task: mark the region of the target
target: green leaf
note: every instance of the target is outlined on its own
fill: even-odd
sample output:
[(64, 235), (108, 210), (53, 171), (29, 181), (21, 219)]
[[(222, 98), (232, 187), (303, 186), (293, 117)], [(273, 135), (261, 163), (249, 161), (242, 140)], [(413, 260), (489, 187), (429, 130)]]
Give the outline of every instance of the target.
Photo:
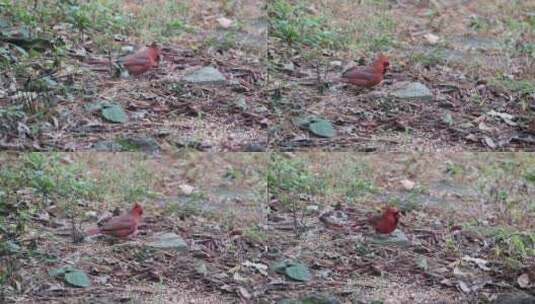
[(108, 106), (109, 106), (104, 103), (100, 102), (91, 102), (93, 103), (88, 103), (84, 105), (84, 109), (89, 112), (92, 112), (99, 111)]
[(271, 269), (276, 272), (281, 274), (285, 273), (285, 269), (289, 266), (289, 262), (286, 260), (282, 260), (284, 261), (279, 261), (271, 265)]
[(109, 121), (116, 123), (125, 123), (128, 119), (127, 115), (126, 114), (120, 105), (114, 104), (113, 104), (108, 107), (106, 107), (102, 109), (102, 113), (103, 117)]
[(304, 282), (309, 281), (312, 277), (312, 276), (308, 269), (305, 265), (298, 263), (297, 263), (287, 267), (285, 272), (287, 276), (291, 279)]
[(427, 271), (428, 269), (428, 262), (426, 257), (421, 255), (416, 258), (416, 264), (418, 268), (424, 271)]
[(65, 274), (64, 280), (71, 285), (75, 287), (80, 287), (84, 288), (88, 287), (92, 284), (91, 283), (88, 276), (84, 272), (79, 270), (74, 270), (76, 271), (69, 272)]
[(449, 126), (452, 126), (454, 123), (453, 118), (450, 113), (445, 113), (442, 117), (442, 121)]
[(66, 266), (54, 269), (53, 269), (48, 272), (49, 275), (53, 277), (60, 277), (64, 275), (66, 273), (71, 271), (75, 271), (75, 269), (71, 266)]
[(308, 129), (314, 134), (321, 137), (330, 138), (335, 136), (336, 135), (336, 131), (332, 125), (328, 120), (323, 119), (319, 119), (309, 124)]

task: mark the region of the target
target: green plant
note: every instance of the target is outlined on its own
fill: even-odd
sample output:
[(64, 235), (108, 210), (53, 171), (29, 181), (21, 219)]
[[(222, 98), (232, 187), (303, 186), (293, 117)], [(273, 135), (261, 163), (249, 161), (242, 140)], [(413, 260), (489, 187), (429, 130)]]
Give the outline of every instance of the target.
[(535, 257), (535, 233), (525, 233), (515, 232), (509, 231), (505, 229), (500, 229), (494, 233), (495, 249), (495, 253), (498, 257), (504, 255), (511, 258), (521, 261), (526, 259), (529, 257)]
[(247, 228), (244, 232), (244, 236), (250, 240), (257, 243), (261, 243), (267, 240), (267, 236), (265, 231), (260, 227), (256, 225)]
[(282, 154), (272, 154), (268, 173), (268, 190), (270, 194), (280, 200), (281, 203), (288, 208), (293, 217), (294, 229), (296, 236), (300, 235), (302, 228), (302, 221), (305, 214), (305, 209), (306, 205), (302, 198), (321, 192), (323, 188), (321, 181), (314, 176), (306, 167), (305, 162), (301, 159), (295, 159), (289, 158)]
[(270, 17), (270, 26), (271, 28), (270, 35), (279, 38), (290, 46), (303, 46), (317, 48), (339, 49), (345, 46), (347, 42), (344, 38), (340, 31), (329, 26), (326, 18), (322, 16), (315, 16), (308, 12), (304, 3), (293, 4), (285, 0), (274, 0), (268, 7), (268, 13)]

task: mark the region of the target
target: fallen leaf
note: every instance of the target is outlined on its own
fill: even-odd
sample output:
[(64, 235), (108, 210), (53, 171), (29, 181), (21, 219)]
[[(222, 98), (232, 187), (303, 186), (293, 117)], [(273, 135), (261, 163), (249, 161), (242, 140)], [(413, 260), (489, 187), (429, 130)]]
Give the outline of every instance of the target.
[(413, 189), (415, 189), (414, 188), (416, 184), (415, 182), (407, 179), (405, 179), (401, 181), (401, 183), (405, 190), (409, 191)]
[(528, 273), (522, 273), (517, 279), (517, 283), (519, 284), (520, 288), (522, 288), (524, 289), (529, 287), (530, 285), (530, 279)]
[(440, 37), (431, 33), (428, 33), (424, 35), (424, 37), (427, 41), (428, 43), (433, 45), (437, 43), (440, 39)]
[(487, 266), (488, 262), (488, 261), (483, 259), (470, 257), (471, 256), (464, 256), (462, 259), (465, 261), (474, 262), (480, 268), (485, 271), (490, 271), (491, 269)]

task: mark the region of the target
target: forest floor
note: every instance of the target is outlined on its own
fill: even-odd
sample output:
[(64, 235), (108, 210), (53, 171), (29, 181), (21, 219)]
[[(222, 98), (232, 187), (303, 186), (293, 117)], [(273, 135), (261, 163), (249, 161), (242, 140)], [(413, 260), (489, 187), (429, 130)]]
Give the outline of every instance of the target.
[[(241, 1), (237, 3), (222, 1), (192, 1), (185, 3), (164, 0), (152, 1), (114, 1), (88, 2), (81, 5), (73, 5), (59, 1), (33, 1), (29, 0), (3, 3), (1, 30), (2, 72), (0, 76), (0, 116), (3, 121), (0, 131), (0, 145), (3, 149), (59, 151), (173, 151), (185, 148), (200, 150), (231, 151), (265, 150), (267, 142), (266, 130), (269, 111), (262, 95), (266, 76), (267, 22), (263, 6), (256, 1)], [(113, 69), (89, 64), (97, 60), (113, 62), (127, 51), (135, 50), (156, 41), (162, 52), (162, 60), (158, 68), (136, 77), (120, 78), (114, 75)], [(187, 77), (213, 67), (208, 75), (204, 74), (191, 81)], [(106, 108), (114, 110), (112, 117), (105, 114)]]
[[(27, 0), (3, 4), (1, 29), (2, 87), (0, 93), (0, 146), (5, 149), (32, 150), (165, 151), (189, 148), (204, 151), (323, 150), (342, 151), (487, 151), (534, 150), (535, 144), (533, 112), (535, 108), (535, 28), (534, 5), (529, 1), (476, 0), (396, 1), (300, 1), (274, 0), (267, 3), (255, 0), (215, 1), (192, 1), (187, 4), (164, 0), (146, 2), (112, 0), (75, 5)], [(94, 59), (109, 60), (152, 42), (159, 43), (163, 54), (160, 67), (138, 77), (123, 79), (115, 77), (112, 70), (97, 68), (88, 63)], [(334, 80), (345, 68), (369, 63), (380, 51), (390, 58), (391, 66), (382, 85), (369, 90), (360, 90), (337, 84)], [(192, 83), (191, 76), (208, 67), (214, 68)], [(111, 119), (104, 113), (111, 108), (115, 114)]]
[[(534, 158), (528, 154), (395, 154), (386, 159), (386, 154), (322, 153), (268, 156), (261, 154), (207, 154), (189, 153), (173, 157), (151, 158), (141, 154), (82, 154), (2, 156), (12, 164), (2, 169), (3, 212), (10, 212), (3, 219), (1, 278), (4, 285), (2, 299), (8, 303), (33, 303), (45, 301), (52, 303), (303, 303), (314, 298), (319, 303), (520, 303), (522, 297), (533, 300), (528, 294), (534, 285), (535, 227), (532, 197), (534, 193)], [(133, 202), (141, 202), (145, 209), (139, 236), (124, 240), (101, 237), (76, 239), (74, 231), (84, 231), (117, 208), (126, 212)], [(366, 217), (386, 204), (397, 206), (402, 212), (400, 227), (390, 236), (380, 237), (365, 224)], [(85, 274), (89, 283), (70, 282), (64, 272)], [(175, 234), (161, 240), (162, 233)]]
[[(535, 150), (535, 67), (534, 52), (535, 30), (534, 3), (527, 1), (476, 0), (396, 1), (299, 1), (273, 0), (268, 7), (269, 23), (269, 85), (275, 118), (269, 136), (273, 147), (282, 150), (375, 151), (446, 151)], [(371, 63), (380, 51), (390, 58), (390, 68), (382, 85), (369, 90), (360, 90), (335, 82), (346, 68)]]

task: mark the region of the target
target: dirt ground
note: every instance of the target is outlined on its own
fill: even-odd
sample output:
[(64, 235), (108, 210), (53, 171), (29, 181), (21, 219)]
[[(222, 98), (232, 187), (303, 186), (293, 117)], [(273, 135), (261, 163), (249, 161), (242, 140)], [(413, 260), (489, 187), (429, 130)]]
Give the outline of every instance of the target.
[[(494, 0), (126, 0), (72, 1), (0, 0), (0, 151), (0, 200), (0, 303), (276, 303), (281, 304), (340, 303), (363, 304), (535, 303), (535, 154), (535, 45), (535, 1)], [(125, 239), (102, 236), (90, 237), (88, 231), (119, 213), (128, 213), (137, 201), (144, 211), (138, 234)], [(367, 90), (340, 83), (339, 77), (347, 68), (368, 66), (380, 53), (388, 57), (390, 65), (381, 83)], [(161, 62), (140, 76), (126, 75), (118, 59), (153, 43), (160, 47)], [(401, 213), (397, 229), (385, 235), (375, 232), (368, 219), (381, 215), (384, 206), (396, 207)]]
[[(233, 5), (220, 1), (192, 1), (188, 3), (178, 3), (174, 1), (124, 1), (82, 2), (84, 6), (55, 5), (53, 1), (36, 2), (28, 12), (37, 24), (47, 22), (42, 27), (30, 28), (20, 20), (25, 16), (23, 3), (15, 2), (6, 13), (6, 19), (15, 23), (2, 29), (9, 36), (1, 46), (6, 56), (1, 80), (0, 105), (5, 122), (2, 127), (1, 147), (11, 150), (78, 151), (172, 151), (188, 148), (204, 151), (234, 151), (265, 150), (267, 141), (266, 133), (268, 110), (262, 94), (266, 76), (265, 60), (267, 27), (265, 11), (258, 1), (241, 1)], [(109, 63), (122, 55), (128, 49), (137, 49), (156, 41), (161, 50), (162, 59), (158, 67), (142, 75), (123, 79), (117, 77)], [(55, 49), (48, 49), (32, 58), (22, 56), (17, 47), (35, 44), (34, 36), (46, 38), (45, 44), (55, 44)], [(222, 79), (217, 82), (187, 82), (184, 77), (206, 67), (214, 68)], [(126, 117), (122, 120), (108, 120), (104, 114), (103, 106), (117, 105)], [(79, 22), (93, 20), (94, 24), (83, 25), (84, 31), (78, 30), (79, 23), (72, 23), (73, 18)], [(218, 20), (223, 17), (233, 23), (222, 27)]]
[[(269, 85), (276, 119), (270, 131), (271, 144), (280, 150), (377, 151), (445, 151), (534, 150), (533, 115), (535, 103), (535, 66), (533, 48), (534, 35), (533, 18), (529, 12), (535, 9), (532, 2), (490, 1), (483, 0), (459, 1), (446, 0), (428, 1), (346, 1), (342, 0), (322, 1), (280, 1), (272, 1), (268, 9), (270, 23), (269, 40)], [(390, 59), (390, 69), (386, 74), (383, 84), (370, 90), (359, 90), (335, 81), (346, 68), (371, 63), (380, 51)], [(323, 138), (313, 135), (305, 122), (319, 119), (328, 121), (335, 133)], [(409, 88), (411, 83), (417, 83), (430, 90), (424, 94), (399, 95), (395, 93)]]
[[(34, 171), (39, 158), (26, 155), (1, 157), (4, 163), (8, 159), (30, 182), (21, 181), (3, 168), (1, 182), (13, 186), (3, 207), (27, 212), (23, 233), (14, 229), (15, 213), (11, 213), (1, 225), (18, 238), (0, 238), (9, 254), (2, 255), (2, 277), (6, 285), (2, 298), (6, 303), (117, 303), (308, 303), (303, 299), (314, 297), (322, 303), (488, 303), (497, 299), (499, 295), (531, 290), (534, 263), (533, 180), (534, 159), (529, 153), (495, 154), (491, 153), (409, 154), (302, 153), (285, 155), (192, 153), (156, 158), (136, 153), (105, 154), (82, 153), (49, 155), (42, 170)], [(132, 201), (142, 202), (145, 210), (139, 235), (128, 240), (100, 237), (74, 240), (73, 226), (83, 232), (118, 207), (123, 212), (128, 210)], [(72, 198), (59, 190), (47, 192), (45, 199), (37, 189), (44, 176), (65, 176), (67, 172), (86, 172), (87, 179), (78, 180), (86, 191), (80, 191), (72, 206)], [(367, 216), (381, 211), (383, 205), (397, 206), (402, 212), (399, 228), (386, 238), (377, 234), (366, 224)], [(62, 277), (51, 273), (68, 266), (84, 272), (91, 282), (89, 286), (75, 288)], [(174, 233), (184, 241), (186, 249), (153, 248), (151, 244), (162, 233)], [(291, 279), (280, 263), (303, 264), (310, 276), (302, 281)], [(303, 191), (294, 193), (295, 174), (301, 176)], [(55, 177), (57, 190), (72, 184)], [(14, 206), (14, 198), (23, 203)]]

